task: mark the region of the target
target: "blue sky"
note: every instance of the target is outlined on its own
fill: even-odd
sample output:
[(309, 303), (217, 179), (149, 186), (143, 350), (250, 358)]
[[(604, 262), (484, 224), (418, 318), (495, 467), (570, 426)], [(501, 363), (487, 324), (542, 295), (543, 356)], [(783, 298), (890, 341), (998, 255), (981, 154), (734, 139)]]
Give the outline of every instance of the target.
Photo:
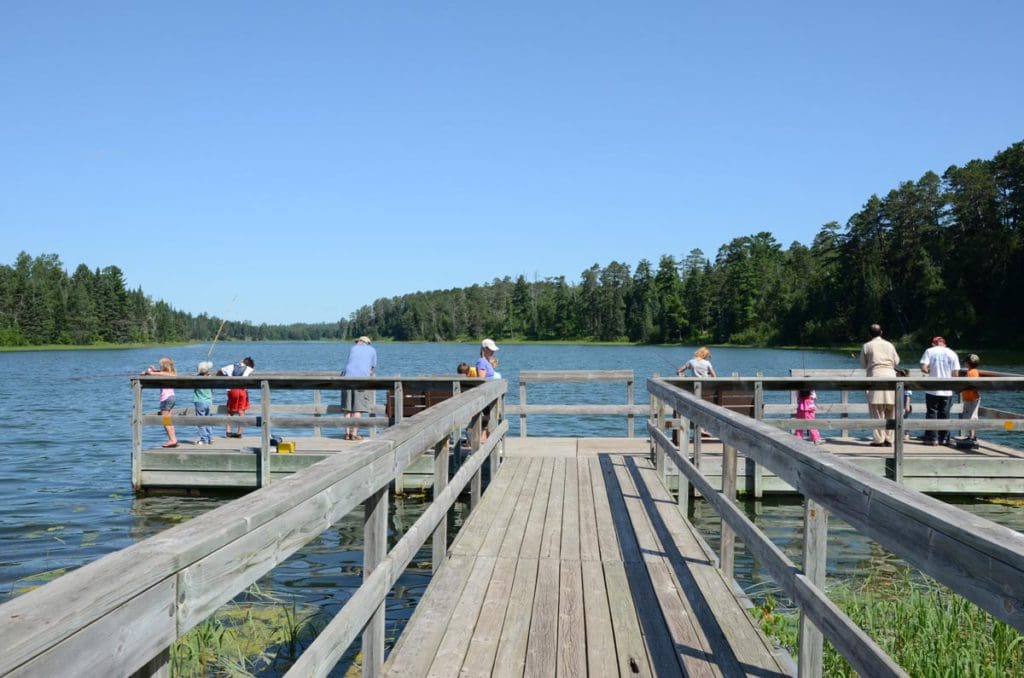
[(190, 313), (207, 312), (255, 322), (333, 321), (382, 296), (481, 283), (507, 275), (578, 277), (590, 264), (681, 256), (698, 246), (710, 257), (731, 238), (768, 229), (786, 247), (795, 239), (808, 244), (823, 222), (844, 221), (874, 192), (885, 193), (899, 182), (992, 154), (1024, 138), (1022, 2), (859, 2), (266, 3), (6, 2), (0, 8), (0, 261), (10, 265), (19, 251), (59, 254), (68, 267), (119, 265), (129, 284)]

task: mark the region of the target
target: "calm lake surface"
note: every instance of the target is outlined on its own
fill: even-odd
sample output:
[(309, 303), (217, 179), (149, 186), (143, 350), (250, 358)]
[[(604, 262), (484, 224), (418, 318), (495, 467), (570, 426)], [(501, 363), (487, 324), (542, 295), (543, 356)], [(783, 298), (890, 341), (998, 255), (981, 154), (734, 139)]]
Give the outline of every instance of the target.
[[(0, 478), (0, 603), (103, 555), (122, 548), (228, 501), (228, 497), (134, 496), (130, 482), (131, 377), (166, 355), (174, 359), (181, 374), (193, 373), (197, 362), (207, 357), (208, 345), (159, 349), (0, 353), (0, 456), (5, 472)], [(263, 592), (285, 601), (294, 600), (333, 615), (361, 581), (361, 510), (319, 537), (260, 582)], [(509, 381), (508, 401), (518, 401), (518, 371), (552, 369), (632, 369), (637, 378), (636, 401), (647, 402), (643, 379), (655, 373), (667, 375), (692, 355), (694, 348), (554, 345), (508, 345), (501, 348), (499, 372)], [(350, 345), (327, 343), (218, 344), (212, 359), (219, 366), (252, 354), (258, 371), (341, 370)], [(856, 368), (848, 352), (746, 349), (715, 349), (712, 360), (719, 374), (788, 376), (790, 368)], [(454, 374), (456, 364), (476, 358), (476, 344), (377, 344), (380, 375)], [(836, 579), (858, 578), (872, 569), (892, 567), (892, 559), (875, 544), (834, 520), (830, 529), (829, 576)], [(795, 561), (800, 562), (802, 509), (797, 501), (770, 500), (747, 504), (750, 515)], [(400, 582), (388, 603), (389, 634), (397, 635), (429, 580), (429, 543)], [(531, 385), (529, 402), (625, 403), (625, 385)], [(530, 417), (530, 435), (626, 435), (624, 418)], [(1018, 530), (1024, 530), (1024, 510), (977, 500), (958, 503), (962, 508)], [(415, 497), (393, 498), (391, 537), (396, 540), (423, 510), (423, 502)], [(738, 543), (737, 578), (756, 597), (771, 589)], [(716, 542), (717, 516), (701, 502), (694, 509), (694, 521), (709, 532), (709, 542)], [(1022, 411), (1024, 406), (1020, 395), (983, 394), (983, 403)], [(146, 427), (146, 445), (165, 440), (161, 429)], [(452, 529), (460, 526), (466, 510), (460, 504), (452, 514)], [(146, 411), (156, 411), (156, 391), (146, 391)], [(196, 438), (192, 427), (177, 428), (182, 441)], [(1021, 372), (1019, 366), (985, 364), (985, 368)], [(923, 395), (916, 394), (916, 416), (923, 416)], [(789, 394), (772, 394), (770, 401), (788, 403)], [(915, 365), (920, 354), (903, 355), (904, 364)], [(179, 405), (190, 399), (190, 393), (178, 393)], [(512, 435), (518, 435), (518, 420), (512, 420)], [(819, 394), (828, 403), (831, 394)]]

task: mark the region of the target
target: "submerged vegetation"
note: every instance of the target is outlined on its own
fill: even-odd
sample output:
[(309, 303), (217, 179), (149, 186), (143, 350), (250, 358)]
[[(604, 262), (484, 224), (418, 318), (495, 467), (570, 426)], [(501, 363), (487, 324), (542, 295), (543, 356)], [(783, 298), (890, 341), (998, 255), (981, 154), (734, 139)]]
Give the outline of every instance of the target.
[[(919, 579), (906, 574), (900, 577), (876, 577), (855, 588), (845, 584), (829, 591), (830, 598), (911, 676), (957, 676), (987, 678), (1024, 674), (1024, 636), (1008, 625), (996, 619), (970, 602), (929, 579)], [(799, 615), (794, 611), (780, 611), (776, 600), (770, 595), (752, 611), (760, 620), (762, 630), (796, 657), (798, 651)], [(840, 654), (826, 641), (823, 674), (829, 676), (855, 677), (855, 672)]]
[[(645, 259), (632, 266), (617, 261), (584, 269), (577, 284), (561, 276), (529, 281), (524, 276), (497, 278), (487, 284), (378, 299), (338, 322), (282, 325), (226, 321), (221, 340), (320, 340), (368, 335), (404, 341), (447, 341), (488, 336), (504, 339), (671, 343), (684, 342), (776, 346), (832, 346), (860, 341), (869, 322), (882, 322), (891, 340), (922, 345), (937, 333), (959, 346), (1013, 348), (1024, 327), (1024, 316), (1009, 311), (1019, 306), (1018, 290), (1024, 287), (1024, 142), (1020, 141), (987, 160), (978, 159), (903, 183), (883, 196), (873, 195), (842, 225), (835, 221), (822, 225), (809, 246), (794, 241), (786, 250), (767, 230), (722, 244), (712, 261), (698, 248), (683, 256), (664, 254), (656, 265)], [(12, 266), (0, 265), (0, 346), (78, 345), (99, 343), (211, 341), (222, 321), (215, 316), (188, 314), (127, 286), (118, 266), (92, 269), (81, 263), (70, 277), (56, 254), (33, 257), (22, 252)]]
[(254, 589), (245, 596), (246, 601), (230, 603), (177, 640), (171, 647), (171, 671), (174, 676), (195, 676), (224, 675), (247, 676), (268, 669), (279, 670), (283, 673), (318, 634), (321, 629), (315, 608), (297, 605), (295, 601), (287, 604)]

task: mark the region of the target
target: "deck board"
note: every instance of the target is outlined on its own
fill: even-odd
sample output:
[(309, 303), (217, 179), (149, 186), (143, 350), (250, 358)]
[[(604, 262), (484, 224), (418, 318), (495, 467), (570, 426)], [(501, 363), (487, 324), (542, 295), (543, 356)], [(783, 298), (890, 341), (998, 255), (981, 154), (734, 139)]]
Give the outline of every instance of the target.
[(570, 458), (562, 444), (550, 458), (538, 453), (509, 457), (453, 545), (452, 554), (431, 583), (385, 665), (386, 675), (546, 676), (747, 675), (763, 678), (786, 674), (786, 668), (717, 569), (704, 544), (681, 515), (647, 458), (632, 450), (596, 452), (592, 445)]

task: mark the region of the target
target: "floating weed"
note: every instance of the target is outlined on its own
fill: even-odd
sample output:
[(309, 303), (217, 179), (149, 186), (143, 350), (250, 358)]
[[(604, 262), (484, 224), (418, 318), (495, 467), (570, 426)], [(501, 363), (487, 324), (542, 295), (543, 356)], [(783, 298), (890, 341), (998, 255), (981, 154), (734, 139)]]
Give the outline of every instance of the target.
[(99, 535), (99, 531), (92, 531), (83, 533), (81, 541), (81, 545), (82, 547), (95, 545), (98, 539)]
[(32, 591), (40, 587), (40, 585), (28, 585), (19, 587), (12, 589), (12, 593), (15, 595), (21, 595), (28, 592)]
[(979, 497), (980, 500), (990, 504), (1000, 505), (1012, 507), (1024, 507), (1024, 498), (1016, 497), (1004, 497), (991, 496), (987, 497)]

